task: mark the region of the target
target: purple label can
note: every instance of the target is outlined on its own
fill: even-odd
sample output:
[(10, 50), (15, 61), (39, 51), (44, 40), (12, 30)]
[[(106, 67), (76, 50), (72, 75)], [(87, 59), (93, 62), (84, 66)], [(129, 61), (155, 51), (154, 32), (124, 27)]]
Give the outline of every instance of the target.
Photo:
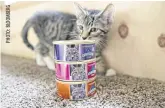
[(80, 45), (81, 51), (80, 55), (81, 53), (81, 60), (87, 60), (95, 58), (95, 44), (82, 44)]
[(95, 58), (95, 45), (94, 41), (90, 40), (69, 40), (67, 41), (55, 41), (54, 44), (54, 57), (56, 61), (81, 61), (93, 59)]
[(54, 45), (54, 49), (56, 49), (54, 51), (55, 55), (55, 59), (61, 61), (79, 61), (80, 59), (80, 57), (79, 54), (80, 56), (79, 51), (79, 45), (69, 44), (71, 45)]

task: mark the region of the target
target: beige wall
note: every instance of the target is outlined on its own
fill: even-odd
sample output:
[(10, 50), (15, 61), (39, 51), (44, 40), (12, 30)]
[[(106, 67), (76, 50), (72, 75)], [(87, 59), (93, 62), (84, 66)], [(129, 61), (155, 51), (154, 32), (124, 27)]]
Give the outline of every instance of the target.
[[(110, 36), (109, 46), (106, 53), (109, 64), (119, 72), (120, 72), (136, 76), (155, 78), (161, 80), (165, 80), (165, 48), (160, 48), (157, 43), (157, 39), (161, 33), (165, 33), (165, 2), (112, 2), (115, 6), (115, 20)], [(2, 40), (2, 52), (8, 54), (30, 58), (34, 58), (34, 53), (30, 50), (26, 48), (22, 41), (20, 34), (22, 27), (26, 21), (35, 11), (40, 10), (48, 10), (46, 9), (65, 11), (75, 13), (73, 2), (19, 2), (12, 5), (11, 10), (12, 8), (11, 15), (11, 44), (6, 44), (4, 40)], [(83, 6), (88, 8), (103, 9), (109, 2), (78, 2)], [(121, 38), (118, 33), (118, 28), (122, 22), (128, 26), (129, 30), (128, 36), (124, 39)], [(37, 39), (31, 28), (29, 39), (33, 44), (37, 44)], [(2, 39), (6, 39), (3, 35)]]

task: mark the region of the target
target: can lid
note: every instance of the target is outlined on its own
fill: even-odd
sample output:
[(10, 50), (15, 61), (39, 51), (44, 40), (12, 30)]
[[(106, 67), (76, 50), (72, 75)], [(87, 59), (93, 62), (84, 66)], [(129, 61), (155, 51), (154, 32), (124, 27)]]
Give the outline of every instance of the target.
[(54, 62), (58, 64), (58, 63), (61, 64), (82, 64), (87, 63), (96, 62), (96, 58), (88, 60), (76, 61), (66, 61), (54, 60)]
[(56, 82), (58, 82), (68, 84), (77, 84), (88, 83), (92, 82), (96, 80), (96, 76), (87, 80), (79, 81), (71, 81), (73, 80), (69, 81), (68, 81), (56, 78)]
[(94, 44), (95, 42), (95, 40), (65, 40), (61, 41), (53, 41), (53, 44)]

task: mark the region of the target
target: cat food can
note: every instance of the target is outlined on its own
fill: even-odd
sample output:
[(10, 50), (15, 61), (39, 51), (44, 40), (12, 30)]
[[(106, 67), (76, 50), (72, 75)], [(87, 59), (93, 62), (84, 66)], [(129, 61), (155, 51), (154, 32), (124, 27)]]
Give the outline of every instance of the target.
[(55, 41), (53, 42), (54, 46), (54, 59), (57, 61), (81, 61), (93, 59), (95, 58), (95, 41), (93, 40), (68, 40), (66, 41)]
[(56, 71), (56, 78), (60, 80), (67, 81), (79, 81), (88, 80), (92, 78), (96, 77), (96, 63), (95, 59), (93, 60), (81, 62), (55, 62), (55, 66), (56, 68), (55, 73)]
[(88, 97), (94, 96), (94, 95), (96, 92), (96, 88), (95, 77), (93, 80), (78, 82), (69, 82), (68, 80), (68, 82), (57, 80), (59, 79), (56, 79), (57, 95), (62, 98), (65, 99), (76, 100), (80, 100), (84, 99)]

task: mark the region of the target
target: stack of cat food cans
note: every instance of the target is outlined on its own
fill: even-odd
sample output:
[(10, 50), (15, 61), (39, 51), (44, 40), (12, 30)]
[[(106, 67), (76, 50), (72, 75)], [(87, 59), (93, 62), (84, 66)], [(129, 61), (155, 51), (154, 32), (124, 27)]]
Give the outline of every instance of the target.
[(95, 92), (96, 94), (96, 89), (95, 85), (96, 85), (95, 81), (96, 77), (96, 69), (95, 46), (95, 42), (91, 40), (71, 40), (69, 41), (57, 41), (53, 42), (54, 46), (54, 50), (55, 66), (56, 79), (57, 95), (62, 98), (66, 99), (77, 100), (81, 100), (88, 97), (94, 96)]

